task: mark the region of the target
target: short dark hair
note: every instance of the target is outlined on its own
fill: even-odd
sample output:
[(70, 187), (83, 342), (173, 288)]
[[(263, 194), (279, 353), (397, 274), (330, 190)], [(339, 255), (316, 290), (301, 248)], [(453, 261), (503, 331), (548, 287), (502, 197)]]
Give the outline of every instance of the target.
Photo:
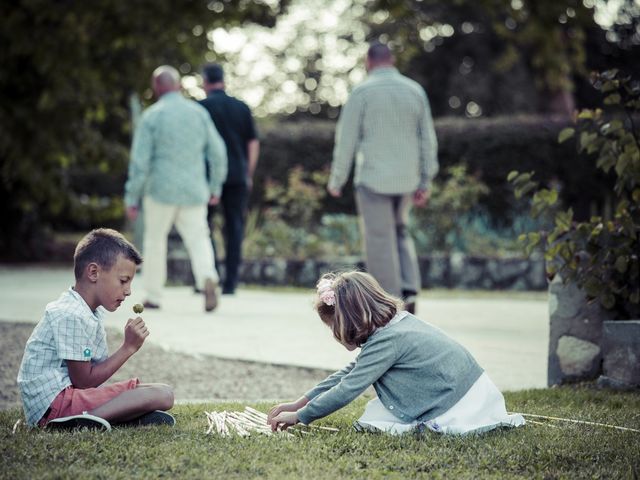
[(216, 83), (220, 82), (224, 80), (224, 71), (221, 65), (215, 63), (211, 63), (205, 65), (202, 70), (203, 75), (205, 79), (208, 83)]
[(142, 256), (132, 244), (119, 232), (115, 230), (106, 228), (99, 228), (91, 231), (80, 240), (76, 247), (74, 255), (74, 273), (77, 281), (81, 278), (86, 267), (90, 263), (94, 262), (106, 270), (110, 270), (116, 262), (119, 254), (139, 265), (142, 263)]
[(392, 53), (389, 47), (385, 44), (378, 41), (375, 41), (371, 43), (367, 53), (369, 60), (376, 62), (388, 61), (392, 59)]

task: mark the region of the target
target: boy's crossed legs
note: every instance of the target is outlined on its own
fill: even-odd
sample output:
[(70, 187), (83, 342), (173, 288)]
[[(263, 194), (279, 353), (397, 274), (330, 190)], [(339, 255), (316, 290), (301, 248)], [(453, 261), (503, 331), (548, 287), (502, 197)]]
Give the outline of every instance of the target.
[(141, 425), (155, 423), (174, 424), (173, 416), (163, 412), (172, 408), (174, 401), (173, 390), (166, 384), (140, 384), (136, 378), (130, 380), (94, 388), (80, 389), (70, 386), (58, 394), (52, 403), (49, 412), (40, 422), (41, 427), (55, 419), (59, 419), (51, 425), (58, 424), (62, 426), (64, 418), (80, 416), (87, 414), (116, 424)]

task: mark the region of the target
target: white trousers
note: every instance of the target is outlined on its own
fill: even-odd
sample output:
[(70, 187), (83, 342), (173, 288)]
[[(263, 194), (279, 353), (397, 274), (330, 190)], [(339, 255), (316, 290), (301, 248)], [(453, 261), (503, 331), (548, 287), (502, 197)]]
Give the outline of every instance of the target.
[(170, 231), (174, 224), (186, 247), (197, 287), (203, 290), (205, 281), (208, 277), (218, 284), (219, 277), (214, 265), (214, 253), (211, 241), (211, 235), (207, 220), (207, 205), (181, 206), (160, 203), (145, 195), (143, 202), (144, 214), (144, 228), (143, 251), (144, 258), (142, 279), (147, 301), (159, 304), (162, 299), (162, 293), (167, 277), (167, 242)]
[[(503, 395), (484, 372), (463, 397), (450, 409), (434, 419), (424, 423), (429, 430), (444, 434), (461, 435), (473, 433), (478, 434), (500, 427), (516, 427), (526, 424), (521, 414), (507, 414)], [(394, 434), (400, 434), (414, 430), (420, 423), (416, 421), (407, 423), (396, 417), (384, 406), (378, 397), (368, 402), (362, 417), (357, 422), (360, 428), (370, 430), (379, 430)]]

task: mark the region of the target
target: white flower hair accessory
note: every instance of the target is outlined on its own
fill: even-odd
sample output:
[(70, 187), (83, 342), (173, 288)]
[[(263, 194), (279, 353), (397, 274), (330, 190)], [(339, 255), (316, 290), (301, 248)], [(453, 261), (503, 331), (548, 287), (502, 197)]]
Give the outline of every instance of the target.
[(330, 306), (334, 306), (336, 302), (335, 297), (335, 292), (332, 287), (332, 280), (325, 278), (318, 282), (317, 288), (318, 296), (325, 304)]

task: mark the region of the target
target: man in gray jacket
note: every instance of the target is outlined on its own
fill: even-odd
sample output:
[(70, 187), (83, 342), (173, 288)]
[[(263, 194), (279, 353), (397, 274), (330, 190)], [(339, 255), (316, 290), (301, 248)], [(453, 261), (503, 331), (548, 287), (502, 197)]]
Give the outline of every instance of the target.
[(337, 126), (328, 192), (337, 198), (348, 177), (355, 157), (355, 175), (354, 180), (357, 208), (362, 220), (367, 269), (387, 292), (405, 299), (408, 311), (415, 312), (415, 301), (421, 285), (419, 269), (414, 243), (408, 232), (407, 223), (412, 204), (420, 207), (426, 205), (430, 196), (431, 181), (438, 172), (437, 143), (427, 95), (418, 83), (400, 74), (394, 66), (395, 60), (388, 46), (373, 42), (368, 51), (366, 61), (368, 78), (354, 89), (343, 108)]

